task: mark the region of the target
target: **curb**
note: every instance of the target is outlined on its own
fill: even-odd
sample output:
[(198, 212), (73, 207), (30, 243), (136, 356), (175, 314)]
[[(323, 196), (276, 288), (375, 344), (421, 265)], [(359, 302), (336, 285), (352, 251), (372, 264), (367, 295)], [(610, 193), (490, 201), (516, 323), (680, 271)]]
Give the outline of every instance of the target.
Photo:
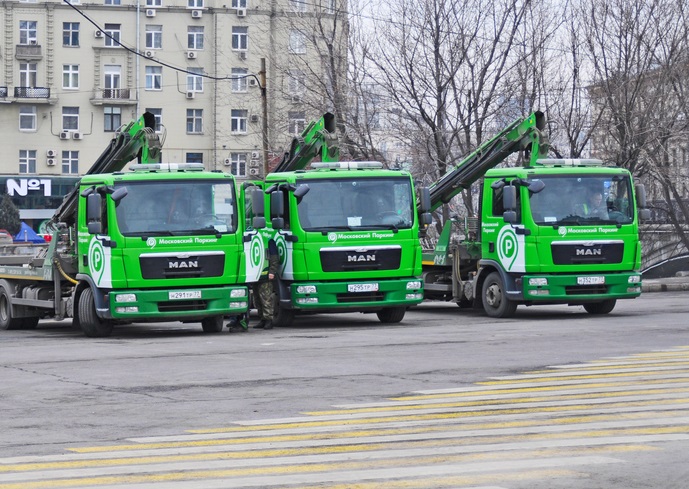
[(660, 282), (653, 282), (649, 283), (642, 283), (642, 293), (651, 292), (658, 292), (681, 291), (689, 291), (689, 282), (664, 283)]

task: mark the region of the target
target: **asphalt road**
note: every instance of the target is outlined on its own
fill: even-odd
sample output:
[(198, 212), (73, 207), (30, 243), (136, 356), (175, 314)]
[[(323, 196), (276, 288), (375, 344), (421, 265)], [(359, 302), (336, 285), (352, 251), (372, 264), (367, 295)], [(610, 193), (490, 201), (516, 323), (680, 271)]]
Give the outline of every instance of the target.
[(89, 339), (65, 323), (43, 321), (35, 331), (0, 331), (0, 410), (0, 489), (27, 489), (45, 487), (137, 487), (174, 488), (253, 487), (392, 488), (404, 487), (581, 488), (687, 487), (686, 451), (689, 446), (689, 292), (646, 293), (639, 299), (620, 302), (611, 316), (590, 316), (577, 306), (519, 307), (516, 319), (496, 320), (444, 303), (426, 303), (408, 313), (401, 325), (381, 325), (374, 315), (351, 314), (302, 317), (290, 328), (204, 335), (199, 325), (178, 323), (121, 327), (110, 338)]

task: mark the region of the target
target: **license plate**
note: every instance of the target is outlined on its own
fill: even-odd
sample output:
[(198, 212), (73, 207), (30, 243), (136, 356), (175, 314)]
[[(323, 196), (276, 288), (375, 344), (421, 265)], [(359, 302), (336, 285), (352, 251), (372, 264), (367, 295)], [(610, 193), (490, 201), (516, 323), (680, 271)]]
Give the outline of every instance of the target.
[(577, 285), (596, 285), (605, 284), (605, 276), (587, 276), (585, 277), (577, 277)]
[(348, 284), (348, 292), (365, 292), (378, 291), (379, 287), (379, 283), (367, 283), (363, 284)]
[(196, 291), (173, 291), (169, 292), (169, 300), (174, 300), (195, 299), (201, 299), (201, 290)]

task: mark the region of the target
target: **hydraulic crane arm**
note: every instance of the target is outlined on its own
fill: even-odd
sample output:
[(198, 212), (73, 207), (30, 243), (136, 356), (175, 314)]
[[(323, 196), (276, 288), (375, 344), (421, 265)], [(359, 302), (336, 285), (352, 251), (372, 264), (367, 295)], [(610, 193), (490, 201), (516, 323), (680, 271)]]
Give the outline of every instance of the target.
[(326, 113), (319, 119), (311, 122), (302, 132), (300, 136), (293, 139), (291, 144), (290, 151), (285, 154), (282, 160), (273, 171), (275, 173), (292, 171), (304, 169), (319, 153), (323, 162), (333, 162), (339, 160), (339, 148), (336, 133), (334, 114)]
[[(87, 174), (110, 173), (122, 170), (133, 158), (138, 158), (138, 162), (143, 164), (160, 162), (162, 142), (155, 132), (155, 115), (146, 111), (141, 117), (118, 130), (106, 149), (86, 173)], [(53, 216), (50, 223), (54, 225), (61, 222), (70, 225), (74, 223), (78, 189), (75, 188), (65, 197)]]
[(496, 166), (517, 151), (524, 150), (529, 153), (527, 166), (533, 165), (538, 158), (547, 156), (549, 145), (541, 132), (545, 126), (545, 118), (542, 112), (535, 112), (525, 119), (514, 122), (501, 132), (480, 146), (451, 170), (430, 186), (431, 211), (446, 203), (463, 190), (469, 188), (472, 184), (483, 176), (487, 170)]

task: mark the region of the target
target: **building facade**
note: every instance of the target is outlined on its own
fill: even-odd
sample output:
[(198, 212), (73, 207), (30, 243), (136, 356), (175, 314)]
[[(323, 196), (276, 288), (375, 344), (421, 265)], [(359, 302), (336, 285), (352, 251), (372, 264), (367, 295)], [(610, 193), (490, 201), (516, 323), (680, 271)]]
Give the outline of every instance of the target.
[[(346, 13), (329, 0), (326, 4), (289, 0), (106, 0), (86, 3), (75, 1), (0, 1), (0, 139), (0, 184), (18, 178), (39, 189), (26, 195), (37, 195), (46, 189), (64, 191), (63, 182), (86, 172), (106, 147), (117, 129), (149, 110), (156, 116), (157, 130), (164, 137), (163, 162), (202, 162), (207, 169), (231, 172), (241, 179), (261, 177), (266, 160), (279, 158), (293, 136), (302, 130), (306, 122), (328, 109), (325, 95), (315, 90), (323, 84), (313, 78), (327, 71), (318, 45), (319, 40), (311, 34), (310, 24), (341, 20)], [(13, 197), (24, 220), (49, 214), (57, 195), (52, 195), (43, 203), (23, 201), (15, 188)]]

